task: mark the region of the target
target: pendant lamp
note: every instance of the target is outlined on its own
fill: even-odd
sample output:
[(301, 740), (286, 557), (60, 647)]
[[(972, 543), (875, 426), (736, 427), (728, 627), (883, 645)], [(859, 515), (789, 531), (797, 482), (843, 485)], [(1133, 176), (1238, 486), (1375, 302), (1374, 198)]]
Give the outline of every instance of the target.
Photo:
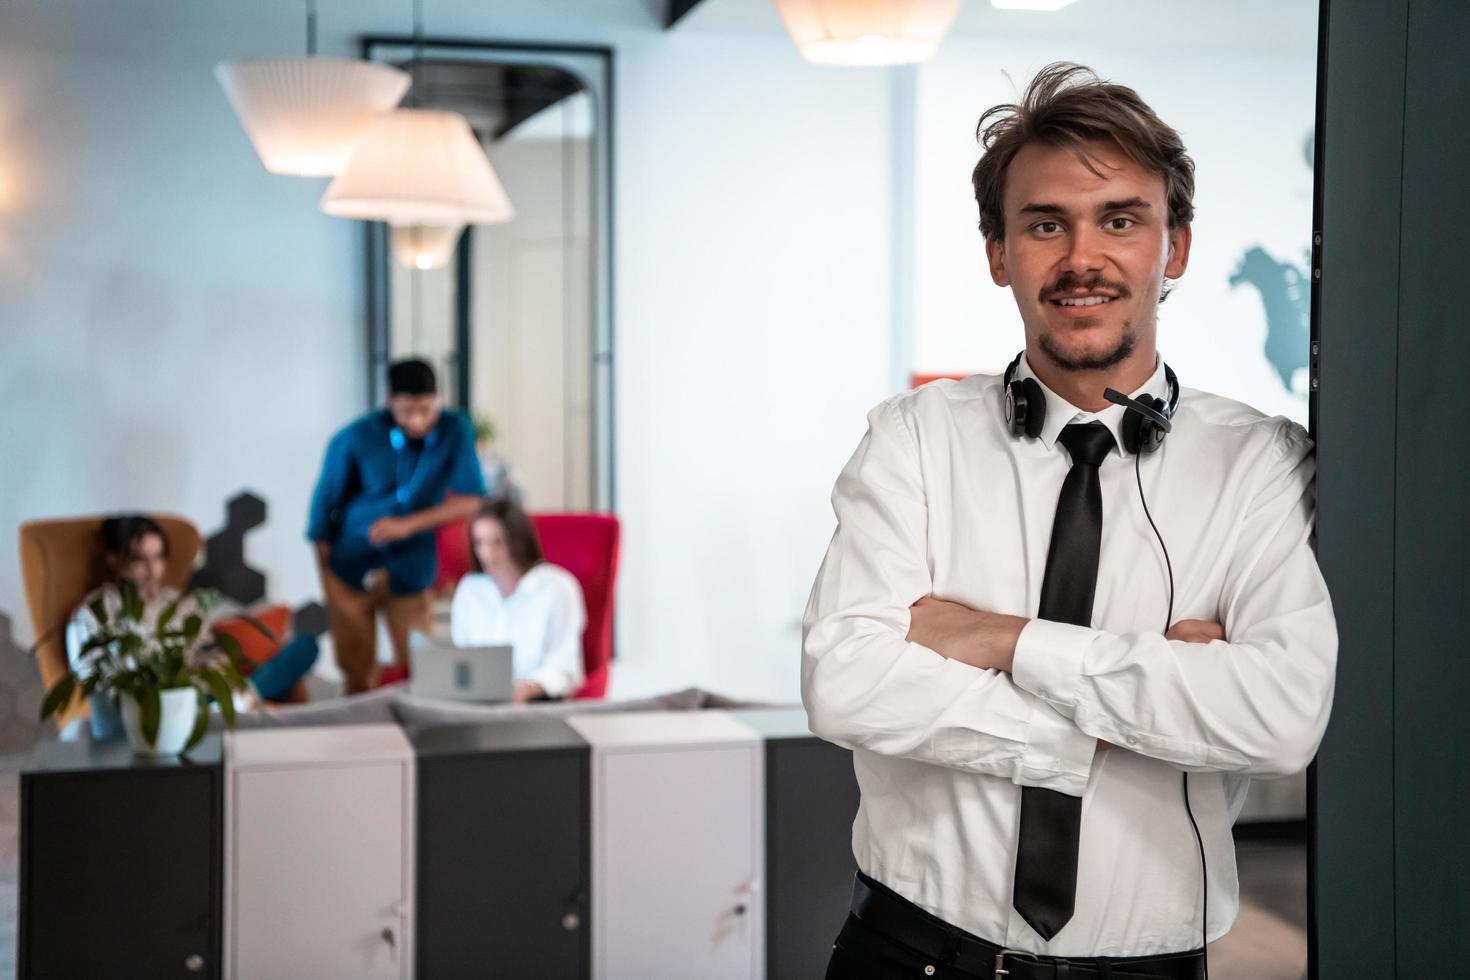
[(339, 172), (367, 121), (397, 105), (410, 85), (410, 74), (391, 66), (363, 61), (315, 56), (316, 19), (315, 4), (310, 2), (307, 15), (307, 57), (280, 57), (221, 63), (214, 69), (218, 80), (266, 169), (272, 173), (302, 176), (330, 176)]
[(961, 0), (773, 0), (789, 32), (805, 59), (819, 65), (876, 66), (918, 63), (932, 56), (958, 14)]
[(354, 147), (347, 164), (328, 187), (319, 204), (322, 211), (330, 215), (367, 220), (381, 220), (393, 225), (451, 225), (506, 222), (513, 217), (513, 208), (484, 151), (462, 114), (426, 109), (401, 109), (379, 116), (368, 125)]
[(403, 267), (422, 270), (444, 268), (453, 254), (464, 229), (463, 222), (449, 225), (403, 224), (390, 226), (390, 247), (395, 260)]
[(1042, 11), (1047, 12), (1059, 10), (1072, 4), (1076, 0), (990, 0), (992, 6), (997, 9)]

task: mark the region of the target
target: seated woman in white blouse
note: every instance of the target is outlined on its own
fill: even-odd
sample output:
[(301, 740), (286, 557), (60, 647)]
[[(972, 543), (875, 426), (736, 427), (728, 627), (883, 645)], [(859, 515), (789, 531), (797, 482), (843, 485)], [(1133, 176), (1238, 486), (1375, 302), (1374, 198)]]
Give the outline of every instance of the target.
[(571, 573), (544, 560), (540, 542), (526, 513), (507, 497), (486, 501), (470, 524), (470, 543), (476, 570), (459, 581), (451, 606), (451, 636), (458, 646), (513, 645), (513, 702), (569, 697), (581, 686), (584, 678), (582, 638), (587, 619), (580, 585)]

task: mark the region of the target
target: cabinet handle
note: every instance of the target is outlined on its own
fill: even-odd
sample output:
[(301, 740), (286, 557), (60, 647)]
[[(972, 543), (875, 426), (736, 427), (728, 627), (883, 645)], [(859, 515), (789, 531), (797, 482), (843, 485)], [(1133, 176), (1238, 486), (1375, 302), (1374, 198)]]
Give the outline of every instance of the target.
[(580, 925), (580, 917), (578, 913), (574, 912), (566, 912), (561, 919), (561, 924), (564, 930), (569, 931), (575, 931), (579, 929)]
[(185, 956), (184, 963), (185, 969), (192, 973), (199, 973), (203, 971), (205, 963), (204, 957), (196, 953)]
[(746, 914), (747, 910), (747, 906), (743, 903), (735, 905), (733, 911), (736, 916), (742, 916)]
[(386, 927), (381, 930), (380, 936), (387, 944), (391, 951), (396, 951), (396, 937), (391, 927)]

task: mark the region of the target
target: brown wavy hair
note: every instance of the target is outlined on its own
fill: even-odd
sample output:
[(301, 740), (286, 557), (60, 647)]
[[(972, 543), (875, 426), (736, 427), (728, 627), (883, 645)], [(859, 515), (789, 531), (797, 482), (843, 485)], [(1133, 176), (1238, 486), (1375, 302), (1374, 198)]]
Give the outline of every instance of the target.
[(1059, 61), (1043, 68), (1026, 88), (1019, 103), (993, 106), (980, 117), (975, 134), (984, 151), (972, 173), (972, 183), (979, 210), (979, 228), (986, 239), (1003, 240), (1005, 228), (1003, 202), (1007, 170), (1019, 150), (1030, 143), (1077, 149), (1088, 168), (1102, 176), (1095, 162), (1081, 149), (1086, 141), (1111, 140), (1136, 164), (1164, 178), (1170, 229), (1193, 221), (1194, 165), (1177, 131), (1164, 123), (1133, 89), (1102, 80), (1088, 67)]
[(496, 520), (501, 526), (511, 558), (522, 574), (544, 561), (542, 547), (532, 522), (524, 510), (510, 498), (502, 496), (485, 500), (470, 522), (467, 531), (469, 536), (471, 559), (476, 572), (485, 572), (473, 544), (473, 526), (479, 519), (490, 518)]

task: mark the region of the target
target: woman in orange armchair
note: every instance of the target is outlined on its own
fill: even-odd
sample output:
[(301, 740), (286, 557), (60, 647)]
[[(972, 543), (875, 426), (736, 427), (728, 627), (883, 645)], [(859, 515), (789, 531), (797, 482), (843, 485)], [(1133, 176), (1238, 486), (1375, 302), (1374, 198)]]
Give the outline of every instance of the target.
[[(118, 515), (104, 519), (99, 532), (103, 551), (113, 579), (88, 595), (67, 625), (65, 640), (71, 669), (79, 677), (85, 677), (88, 667), (80, 652), (99, 625), (90, 607), (99, 598), (110, 615), (115, 615), (123, 602), (119, 585), (123, 580), (133, 583), (144, 603), (142, 626), (152, 628), (161, 612), (181, 597), (179, 592), (162, 584), (168, 555), (168, 539), (159, 524), (144, 515)], [(255, 694), (237, 697), (237, 708), (252, 708), (260, 700), (276, 700), (286, 693), (313, 667), (319, 649), (315, 637), (303, 634), (283, 644), (277, 653), (256, 668), (249, 678)], [(121, 719), (109, 698), (93, 696), (91, 729), (94, 740), (121, 736)], [(199, 611), (186, 596), (180, 605), (180, 614)], [(63, 737), (76, 737), (78, 732), (70, 729)]]

